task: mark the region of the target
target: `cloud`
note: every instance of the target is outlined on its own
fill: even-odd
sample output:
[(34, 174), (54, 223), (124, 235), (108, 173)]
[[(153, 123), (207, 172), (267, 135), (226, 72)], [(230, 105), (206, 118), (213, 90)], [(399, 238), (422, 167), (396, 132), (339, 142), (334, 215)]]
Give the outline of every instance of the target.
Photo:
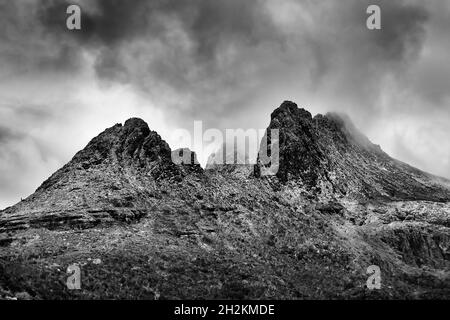
[(233, 118), (243, 107), (257, 109), (257, 105), (249, 105), (248, 96), (256, 96), (271, 86), (286, 86), (291, 93), (295, 87), (305, 91), (310, 90), (350, 105), (365, 103), (364, 108), (376, 113), (384, 78), (392, 76), (401, 78), (404, 72), (420, 53), (425, 35), (425, 25), (428, 20), (428, 11), (424, 6), (406, 1), (374, 1), (382, 7), (383, 30), (374, 32), (367, 29), (365, 23), (367, 6), (374, 2), (351, 0), (340, 2), (285, 1), (282, 6), (269, 0), (240, 1), (236, 0), (158, 1), (133, 0), (128, 2), (113, 0), (77, 1), (82, 7), (82, 31), (70, 32), (65, 27), (67, 1), (48, 0), (36, 8), (36, 16), (48, 43), (55, 47), (54, 54), (39, 64), (62, 71), (62, 66), (73, 69), (79, 66), (82, 52), (88, 51), (95, 55), (94, 67), (98, 77), (106, 82), (131, 84), (174, 115), (179, 122), (187, 117), (202, 118), (214, 126), (221, 126), (216, 117)]
[[(47, 1), (39, 10), (39, 20), (48, 36), (55, 42), (72, 43), (66, 44), (69, 48), (80, 47), (78, 51), (89, 50), (96, 53), (95, 70), (102, 80), (113, 82), (130, 83), (167, 107), (177, 110), (181, 108), (196, 115), (204, 114), (204, 108), (208, 107), (214, 111), (221, 112), (221, 106), (234, 89), (244, 86), (245, 76), (258, 66), (264, 57), (258, 58), (258, 48), (267, 56), (280, 50), (285, 40), (284, 36), (273, 23), (264, 1), (258, 0), (245, 2), (234, 0), (220, 0), (212, 2), (204, 0), (191, 1), (115, 1), (100, 0), (80, 3), (82, 8), (82, 30), (78, 32), (70, 32), (65, 29), (65, 15), (60, 14), (65, 11), (66, 3), (59, 1)], [(256, 54), (256, 63), (249, 62), (252, 54)], [(176, 102), (164, 97), (177, 96)], [(74, 55), (75, 60), (80, 58)]]

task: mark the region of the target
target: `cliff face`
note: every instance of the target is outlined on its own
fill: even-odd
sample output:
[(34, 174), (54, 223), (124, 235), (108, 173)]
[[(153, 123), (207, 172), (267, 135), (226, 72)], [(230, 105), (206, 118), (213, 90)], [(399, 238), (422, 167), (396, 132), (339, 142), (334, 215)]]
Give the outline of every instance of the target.
[(103, 222), (112, 222), (116, 220), (129, 221), (137, 220), (144, 216), (156, 203), (155, 195), (159, 193), (158, 181), (170, 183), (180, 181), (188, 174), (203, 171), (199, 165), (177, 165), (171, 161), (171, 151), (167, 143), (155, 132), (151, 131), (146, 123), (140, 119), (133, 118), (126, 121), (124, 125), (119, 124), (107, 129), (95, 138), (67, 164), (55, 173), (40, 186), (33, 195), (2, 213), (4, 220), (0, 225), (0, 230), (7, 231), (39, 227), (56, 228), (60, 226), (78, 226), (83, 227), (94, 226)]
[[(279, 148), (276, 175), (261, 174), (272, 164), (259, 160), (257, 166), (209, 163), (208, 171), (196, 164), (196, 155), (187, 149), (171, 150), (166, 142), (143, 121), (135, 118), (109, 128), (95, 138), (67, 164), (42, 184), (33, 195), (0, 213), (0, 297), (14, 296), (23, 291), (36, 298), (315, 298), (450, 298), (450, 203), (449, 181), (426, 173), (391, 158), (356, 129), (345, 116), (331, 114), (314, 116), (290, 102), (285, 102), (272, 113), (268, 130), (279, 129), (277, 140), (270, 135), (262, 141), (261, 150)], [(75, 263), (83, 268), (82, 291), (71, 291), (64, 286), (67, 266)], [(375, 291), (366, 288), (367, 268), (377, 264), (382, 270), (383, 288)], [(94, 257), (102, 262), (92, 264)]]
[[(308, 111), (298, 108), (295, 103), (286, 101), (272, 113), (271, 120), (268, 130), (279, 129), (279, 169), (276, 176), (283, 182), (294, 180), (304, 185), (320, 196), (368, 200), (382, 199), (389, 200), (424, 200), (445, 202), (450, 200), (450, 181), (428, 174), (392, 158), (382, 151), (380, 147), (370, 142), (362, 133), (358, 131), (346, 116), (330, 113), (324, 116), (319, 114), (313, 118)], [(257, 175), (261, 170), (261, 165), (256, 168)], [(270, 136), (267, 143), (269, 146), (271, 142)], [(267, 144), (262, 144), (261, 149), (265, 148)]]

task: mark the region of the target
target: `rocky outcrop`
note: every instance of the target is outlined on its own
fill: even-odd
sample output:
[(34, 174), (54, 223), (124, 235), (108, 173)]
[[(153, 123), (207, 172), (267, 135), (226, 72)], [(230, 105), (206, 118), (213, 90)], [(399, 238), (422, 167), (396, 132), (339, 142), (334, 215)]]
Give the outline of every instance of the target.
[[(313, 192), (325, 197), (342, 197), (360, 200), (378, 199), (393, 200), (425, 200), (445, 202), (450, 200), (450, 181), (428, 174), (390, 157), (354, 127), (348, 117), (332, 113), (312, 117), (308, 111), (297, 107), (293, 102), (286, 101), (271, 114), (271, 121), (266, 134), (272, 129), (279, 129), (279, 168), (276, 175), (282, 182), (297, 181)], [(261, 149), (269, 148), (272, 142), (269, 133), (267, 143), (263, 140)], [(260, 163), (255, 169), (257, 176), (263, 167)]]
[(16, 205), (7, 209), (1, 213), (0, 232), (31, 228), (44, 227), (48, 228), (72, 226), (89, 227), (102, 223), (108, 224), (112, 221), (137, 221), (148, 213), (157, 202), (161, 182), (179, 182), (186, 176), (192, 174), (201, 174), (202, 170), (199, 164), (173, 163), (172, 152), (168, 144), (142, 120), (137, 118), (126, 120), (125, 125), (117, 124), (107, 129), (89, 142), (85, 148), (76, 154), (70, 162), (56, 172), (39, 187), (34, 194)]

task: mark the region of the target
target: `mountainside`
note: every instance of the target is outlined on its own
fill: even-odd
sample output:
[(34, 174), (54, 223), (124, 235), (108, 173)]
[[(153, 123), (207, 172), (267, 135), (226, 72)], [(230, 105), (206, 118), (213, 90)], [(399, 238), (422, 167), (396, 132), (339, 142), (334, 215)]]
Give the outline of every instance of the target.
[[(450, 181), (428, 174), (392, 158), (382, 151), (380, 147), (371, 143), (363, 134), (358, 131), (347, 117), (336, 114), (318, 115), (313, 118), (309, 112), (303, 109), (299, 109), (295, 103), (285, 102), (271, 114), (271, 122), (268, 129), (280, 129), (278, 145), (280, 150), (279, 169), (276, 176), (283, 182), (291, 180), (298, 181), (321, 196), (358, 199), (415, 200), (425, 200), (445, 202), (450, 200)], [(267, 144), (271, 142), (269, 137)], [(258, 167), (256, 171), (262, 171)]]
[(0, 225), (0, 231), (18, 230), (33, 227), (55, 227), (68, 225), (93, 226), (101, 222), (120, 220), (125, 221), (137, 220), (156, 204), (155, 197), (159, 192), (157, 182), (163, 180), (169, 183), (179, 181), (186, 175), (192, 172), (203, 172), (199, 165), (178, 166), (171, 161), (171, 151), (167, 143), (155, 132), (151, 131), (146, 123), (140, 119), (133, 118), (126, 121), (123, 126), (118, 124), (106, 130), (94, 139), (67, 164), (42, 184), (33, 195), (16, 205), (5, 210), (3, 215), (9, 218)]
[[(17, 204), (0, 212), (0, 297), (55, 298), (126, 298), (141, 299), (214, 298), (233, 299), (390, 298), (450, 298), (450, 181), (421, 171), (392, 158), (358, 131), (346, 116), (335, 114), (313, 116), (293, 103), (286, 101), (272, 113), (266, 139), (261, 142), (260, 150), (269, 149), (278, 161), (274, 175), (266, 175), (269, 165), (260, 153), (257, 165), (218, 164), (211, 157), (206, 171), (198, 165), (195, 154), (188, 149), (171, 150), (166, 142), (142, 120), (134, 118), (106, 130), (94, 139), (67, 164), (42, 184), (34, 194)], [(68, 290), (66, 267), (75, 263), (82, 269), (81, 290)], [(382, 289), (371, 290), (366, 286), (367, 268), (373, 264), (381, 268)], [(190, 155), (177, 163), (172, 161), (174, 155)], [(227, 149), (223, 156), (238, 158), (236, 153)], [(278, 139), (271, 136), (271, 129), (279, 129)]]

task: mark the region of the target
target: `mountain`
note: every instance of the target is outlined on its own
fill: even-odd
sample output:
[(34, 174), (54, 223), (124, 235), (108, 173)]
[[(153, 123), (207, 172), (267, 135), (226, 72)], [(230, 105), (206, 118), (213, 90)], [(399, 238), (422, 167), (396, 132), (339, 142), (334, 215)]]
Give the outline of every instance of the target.
[(130, 221), (139, 219), (146, 214), (147, 210), (156, 204), (155, 199), (159, 195), (158, 181), (163, 180), (169, 183), (182, 180), (182, 177), (192, 172), (202, 172), (200, 165), (186, 166), (178, 166), (171, 161), (172, 152), (166, 142), (155, 132), (150, 130), (147, 124), (141, 119), (134, 118), (126, 121), (123, 126), (118, 124), (106, 130), (94, 139), (67, 164), (55, 173), (40, 186), (33, 195), (16, 205), (5, 210), (3, 214), (9, 218), (0, 225), (0, 230), (7, 231), (38, 227), (52, 228), (61, 225), (84, 227), (94, 226), (102, 222), (112, 222), (116, 220)]
[[(67, 299), (123, 298), (142, 299), (216, 298), (229, 299), (312, 299), (316, 298), (375, 299), (433, 298), (446, 299), (450, 298), (450, 181), (419, 170), (392, 158), (355, 128), (347, 116), (332, 113), (314, 116), (294, 103), (286, 101), (273, 112), (255, 165), (222, 164), (212, 161), (219, 155), (227, 155), (226, 148), (236, 159), (235, 150), (222, 146), (204, 170), (197, 163), (195, 153), (186, 148), (172, 151), (166, 142), (141, 119), (134, 118), (105, 130), (39, 187), (34, 194), (17, 204), (0, 212), (0, 297)], [(81, 290), (68, 290), (66, 268), (76, 263), (82, 270)], [(366, 284), (368, 266), (377, 265), (381, 271), (381, 289), (370, 290)], [(272, 156), (270, 164), (266, 155)]]
[[(356, 129), (348, 117), (333, 113), (324, 116), (319, 114), (313, 118), (309, 112), (303, 109), (299, 109), (295, 103), (286, 101), (271, 114), (271, 121), (266, 133), (274, 128), (280, 130), (278, 145), (280, 157), (277, 176), (282, 182), (293, 181), (314, 191), (314, 193), (323, 197), (333, 197), (366, 200), (370, 199), (401, 200), (425, 200), (441, 202), (450, 201), (450, 181), (431, 175), (392, 158), (382, 151), (380, 147), (370, 142), (368, 138)], [(259, 173), (263, 167), (258, 166), (255, 171)], [(272, 143), (269, 137), (267, 145)], [(263, 142), (262, 149), (267, 146)]]

